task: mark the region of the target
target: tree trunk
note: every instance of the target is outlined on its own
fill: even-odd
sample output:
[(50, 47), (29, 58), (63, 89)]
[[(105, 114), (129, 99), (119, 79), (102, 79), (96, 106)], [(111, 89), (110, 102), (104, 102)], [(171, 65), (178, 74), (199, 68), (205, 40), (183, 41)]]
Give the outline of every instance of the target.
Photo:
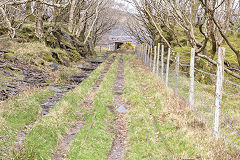
[(238, 52), (239, 53), (235, 55), (237, 55), (238, 63), (239, 67), (238, 67), (240, 70), (240, 53)]
[(84, 10), (84, 11), (80, 19), (79, 20), (78, 24), (76, 25), (74, 31), (74, 35), (76, 35), (76, 37), (80, 37), (80, 35), (82, 32), (86, 24), (86, 22), (85, 18), (87, 10)]
[(13, 38), (15, 37), (15, 30), (12, 26), (11, 23), (8, 18), (6, 14), (6, 13), (2, 7), (0, 7), (0, 12), (2, 15), (8, 28), (10, 37)]
[(31, 2), (27, 2), (26, 5), (25, 15), (26, 14), (25, 16), (30, 15), (32, 13)]
[(96, 22), (98, 18), (99, 12), (99, 8), (100, 2), (98, 2), (96, 9), (96, 16), (90, 28), (86, 37), (84, 41), (84, 43), (85, 45), (91, 33)]
[(76, 37), (79, 37), (83, 27), (82, 28), (83, 24), (82, 26), (83, 22), (82, 19), (84, 18), (81, 17), (78, 23), (75, 27), (73, 32)]
[(74, 14), (76, 2), (76, 0), (72, 0), (72, 2), (69, 14), (69, 20), (68, 29), (71, 34), (73, 31), (73, 26), (74, 18)]
[[(240, 16), (240, 8), (238, 11), (238, 16)], [(239, 0), (238, 4), (239, 2), (238, 7), (239, 9), (240, 7), (240, 0)]]
[(52, 22), (55, 27), (57, 23), (58, 10), (57, 6), (56, 8), (55, 6), (53, 9), (53, 18)]
[(81, 41), (79, 42), (83, 42), (85, 38), (85, 34), (87, 25), (87, 21), (85, 21), (81, 30), (78, 36), (76, 37)]
[[(214, 11), (208, 11), (208, 18), (209, 16), (208, 25), (208, 37), (210, 37), (212, 47), (211, 52), (211, 56), (212, 60), (214, 58), (217, 51), (217, 42), (215, 34), (214, 24), (213, 19), (215, 13), (214, 12)], [(210, 1), (208, 2), (209, 6), (211, 9), (212, 10), (214, 9), (212, 8), (214, 8), (216, 4), (216, 0), (213, 0), (212, 5)]]
[(35, 31), (36, 35), (41, 42), (43, 39), (43, 22), (42, 15), (43, 17), (42, 12), (43, 7), (41, 3), (37, 2), (36, 3), (36, 14)]

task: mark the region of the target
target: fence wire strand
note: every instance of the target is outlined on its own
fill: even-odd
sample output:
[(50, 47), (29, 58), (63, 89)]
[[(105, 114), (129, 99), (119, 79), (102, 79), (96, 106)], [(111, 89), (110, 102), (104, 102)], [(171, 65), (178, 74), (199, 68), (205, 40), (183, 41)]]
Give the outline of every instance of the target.
[[(209, 127), (214, 128), (214, 114), (215, 98), (215, 94), (205, 91), (211, 89), (215, 92), (216, 85), (203, 85), (195, 81), (194, 90), (195, 96), (194, 107), (193, 109), (197, 115), (206, 122)], [(174, 89), (177, 94), (183, 98), (188, 99), (189, 97), (190, 82), (189, 73), (179, 69), (177, 74), (175, 66), (178, 65), (182, 67), (190, 67), (190, 65), (182, 63), (176, 61), (176, 56), (175, 59), (170, 58), (169, 61), (173, 62), (175, 65), (169, 67), (168, 80), (168, 86)], [(220, 132), (224, 139), (236, 149), (240, 152), (240, 136), (238, 131), (240, 127), (240, 122), (229, 115), (225, 111), (221, 110), (221, 114), (220, 119), (221, 119), (220, 126)], [(141, 52), (141, 50), (135, 50), (138, 56), (144, 63), (148, 67), (150, 71), (153, 71), (154, 61), (153, 57), (154, 53), (150, 53), (151, 56)], [(166, 64), (167, 64), (166, 60), (169, 60), (164, 56), (164, 69), (161, 64), (161, 58), (159, 59), (158, 73), (155, 73), (160, 76), (165, 83), (166, 77)], [(217, 78), (217, 74), (210, 73), (194, 67), (195, 72), (196, 71), (212, 77)], [(239, 88), (240, 85), (233, 82), (225, 78), (224, 82), (234, 86), (235, 87)], [(222, 91), (223, 96), (232, 97), (240, 95), (240, 93), (230, 94)], [(197, 58), (207, 63), (209, 63), (200, 57)], [(163, 78), (161, 72), (163, 70)], [(236, 71), (240, 71), (238, 68)], [(185, 56), (188, 57), (190, 56)], [(232, 68), (227, 68), (230, 69)]]

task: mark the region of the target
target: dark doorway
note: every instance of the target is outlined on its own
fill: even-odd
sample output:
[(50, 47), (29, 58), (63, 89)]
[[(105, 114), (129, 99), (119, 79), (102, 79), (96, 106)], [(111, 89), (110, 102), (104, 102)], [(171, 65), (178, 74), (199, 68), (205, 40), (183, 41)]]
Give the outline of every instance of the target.
[(123, 42), (115, 42), (115, 50), (119, 49), (121, 46), (122, 44), (123, 46)]

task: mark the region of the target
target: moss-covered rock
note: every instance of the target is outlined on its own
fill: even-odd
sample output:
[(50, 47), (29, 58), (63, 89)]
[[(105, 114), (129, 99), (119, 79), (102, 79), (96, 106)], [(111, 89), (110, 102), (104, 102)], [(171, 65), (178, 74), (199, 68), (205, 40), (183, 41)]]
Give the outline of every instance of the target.
[(33, 42), (38, 41), (38, 39), (35, 34), (35, 30), (33, 26), (23, 26), (22, 29), (21, 28), (17, 34), (17, 37), (20, 43), (21, 42)]
[[(53, 30), (44, 37), (46, 37), (45, 40), (46, 45), (52, 47), (52, 48), (56, 48), (58, 47), (60, 48), (68, 51), (68, 53), (71, 52), (73, 53), (69, 54), (75, 60), (73, 61), (80, 60), (80, 57), (78, 56), (76, 56), (76, 50), (80, 56), (85, 57), (92, 54), (89, 50), (87, 46), (75, 38), (71, 35), (66, 32), (62, 32), (60, 28)], [(50, 31), (50, 28), (49, 29)]]
[[(93, 54), (89, 49), (88, 46), (79, 41), (79, 40), (66, 31), (62, 29), (56, 29), (50, 24), (44, 24), (44, 28), (43, 31), (45, 39), (45, 44), (39, 41), (35, 34), (35, 27), (33, 23), (26, 23), (17, 31), (16, 36), (13, 43), (12, 39), (9, 47), (5, 47), (2, 50), (10, 49), (4, 53), (4, 58), (10, 61), (19, 60), (39, 67), (43, 69), (48, 69), (49, 65), (47, 65), (54, 62), (68, 67), (68, 66), (72, 65), (71, 62), (76, 62), (82, 60), (82, 57), (86, 57)], [(3, 28), (0, 32), (5, 32)]]
[(51, 52), (45, 52), (47, 53), (43, 53), (42, 56), (42, 57), (45, 61), (50, 62), (55, 61), (55, 59), (53, 57)]
[(76, 62), (81, 60), (82, 59), (79, 53), (75, 50), (73, 50), (69, 49), (68, 51), (67, 49), (68, 56), (70, 60), (71, 61)]
[(29, 16), (26, 18), (26, 21), (31, 22), (29, 23), (34, 22), (35, 22), (35, 16), (33, 14)]

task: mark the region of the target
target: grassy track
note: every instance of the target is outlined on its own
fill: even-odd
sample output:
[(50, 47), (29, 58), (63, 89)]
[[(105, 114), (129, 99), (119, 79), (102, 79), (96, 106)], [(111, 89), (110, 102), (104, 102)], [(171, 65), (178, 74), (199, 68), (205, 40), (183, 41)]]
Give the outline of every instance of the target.
[[(52, 94), (52, 92), (45, 90), (35, 92), (20, 96), (16, 99), (11, 99), (2, 105), (0, 111), (0, 123), (3, 127), (0, 131), (0, 136), (8, 135), (11, 139), (6, 141), (2, 140), (0, 142), (1, 147), (14, 144), (16, 132), (24, 126), (36, 121), (33, 127), (27, 136), (23, 147), (11, 150), (10, 157), (13, 159), (53, 159), (52, 153), (56, 151), (60, 139), (73, 127), (76, 122), (83, 122), (83, 126), (79, 132), (75, 135), (73, 140), (70, 145), (70, 149), (66, 158), (71, 160), (80, 159), (107, 159), (114, 137), (113, 121), (117, 117), (109, 111), (108, 106), (113, 105), (113, 89), (118, 67), (119, 54), (101, 83), (100, 87), (93, 100), (93, 107), (88, 108), (84, 108), (80, 106), (84, 100), (87, 100), (90, 90), (101, 74), (106, 63), (100, 66), (78, 87), (74, 90), (64, 95), (57, 105), (52, 109), (48, 115), (37, 120), (41, 108), (40, 103)], [(240, 155), (221, 140), (217, 141), (213, 139), (211, 129), (188, 108), (187, 104), (174, 93), (172, 89), (166, 87), (158, 77), (147, 70), (140, 62), (135, 55), (124, 54), (124, 74), (125, 88), (123, 96), (129, 106), (128, 111), (125, 116), (125, 122), (128, 129), (125, 159), (135, 160), (142, 159), (196, 159), (200, 158), (205, 159), (227, 159), (240, 158)], [(175, 154), (173, 155), (160, 137), (156, 126), (155, 126), (153, 117), (155, 117), (160, 131)], [(92, 119), (96, 112), (96, 116), (92, 124)], [(79, 117), (79, 112), (83, 115)], [(86, 141), (84, 139), (88, 133)], [(89, 126), (93, 124), (90, 130)]]
[[(36, 90), (29, 92), (29, 91), (22, 93), (22, 94), (8, 100), (1, 105), (0, 106), (0, 138), (0, 151), (3, 150), (4, 152), (8, 152), (4, 149), (10, 149), (5, 147), (11, 147), (12, 146), (16, 139), (18, 132), (22, 130), (25, 126), (30, 124), (37, 120), (37, 119), (41, 112), (41, 102), (53, 95), (53, 92), (49, 90), (43, 89), (45, 90)], [(3, 156), (1, 152), (0, 153), (0, 157)]]
[[(160, 159), (173, 158), (168, 150), (167, 150), (162, 141), (157, 135), (158, 135), (156, 128), (153, 124), (148, 108), (151, 107), (153, 114), (156, 117), (158, 125), (170, 146), (175, 153), (175, 158), (195, 158), (218, 159), (227, 159), (235, 158), (240, 155), (235, 151), (231, 149), (220, 140), (217, 143), (212, 137), (211, 132), (203, 122), (195, 116), (192, 111), (185, 107), (184, 103), (180, 100), (174, 94), (172, 90), (165, 87), (159, 78), (142, 68), (136, 60), (136, 56), (130, 55), (124, 57), (126, 61), (125, 62), (126, 70), (125, 74), (126, 84), (125, 96), (128, 102), (132, 104), (132, 108), (128, 115), (127, 121), (129, 125), (128, 146), (126, 157), (126, 159)], [(146, 140), (148, 136), (149, 144)]]
[[(105, 65), (105, 63), (100, 66), (92, 73), (88, 79), (84, 81), (81, 85), (74, 90), (70, 92), (68, 92), (50, 112), (49, 114), (38, 121), (33, 127), (29, 134), (27, 135), (24, 148), (20, 153), (19, 150), (14, 152), (13, 153), (12, 157), (16, 159), (52, 159), (52, 155), (51, 152), (54, 151), (57, 146), (58, 139), (62, 137), (75, 121), (79, 120), (77, 115), (77, 111), (79, 111), (79, 106), (83, 100), (87, 95), (92, 86), (97, 80), (103, 69)], [(84, 113), (86, 111), (82, 110), (80, 111)]]
[[(79, 159), (89, 160), (96, 159), (106, 159), (109, 151), (111, 149), (111, 145), (113, 140), (113, 128), (111, 123), (114, 119), (115, 116), (110, 112), (107, 106), (113, 104), (113, 94), (112, 89), (117, 71), (117, 67), (119, 56), (115, 59), (115, 62), (112, 67), (107, 74), (102, 83), (99, 90), (94, 99), (94, 106), (90, 114), (85, 116), (87, 123), (82, 129), (76, 136), (71, 146), (70, 152), (67, 158), (72, 160)], [(89, 126), (92, 120), (93, 115), (95, 112), (97, 113), (94, 121), (93, 126), (89, 133), (88, 137), (85, 143), (82, 146), (81, 143), (83, 142)]]
[[(125, 92), (124, 96), (128, 102), (132, 105), (130, 110), (126, 118), (129, 130), (127, 143), (127, 148), (126, 159), (158, 159), (171, 156), (165, 150), (163, 145), (157, 136), (156, 131), (152, 122), (148, 108), (151, 106), (151, 102), (147, 99), (142, 91), (136, 71), (132, 69), (132, 66), (128, 63), (134, 60), (132, 56), (124, 56), (125, 62)], [(149, 144), (146, 140), (148, 136)], [(159, 102), (159, 108), (162, 106)]]

